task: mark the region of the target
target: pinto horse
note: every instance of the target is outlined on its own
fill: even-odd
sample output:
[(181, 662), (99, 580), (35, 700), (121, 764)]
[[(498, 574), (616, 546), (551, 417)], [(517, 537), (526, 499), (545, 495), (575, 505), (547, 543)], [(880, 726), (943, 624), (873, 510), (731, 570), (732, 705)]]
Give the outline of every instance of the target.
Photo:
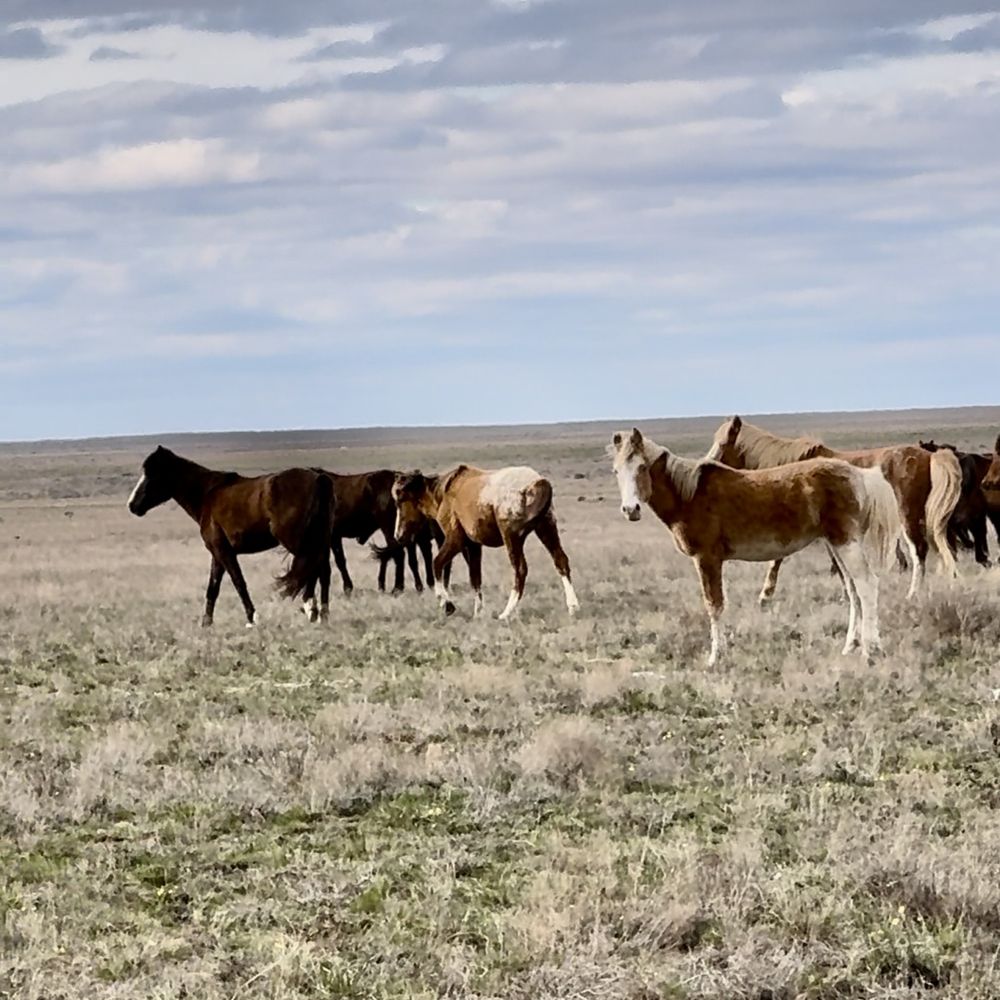
[(893, 552), (900, 526), (895, 494), (879, 469), (860, 469), (839, 460), (816, 459), (758, 471), (738, 471), (710, 460), (694, 461), (677, 456), (634, 430), (614, 435), (609, 450), (620, 490), (623, 514), (631, 521), (639, 521), (643, 502), (671, 529), (678, 550), (692, 558), (698, 572), (711, 628), (710, 666), (717, 664), (723, 644), (719, 623), (724, 607), (722, 567), (725, 560), (760, 561), (784, 558), (819, 540), (824, 541), (840, 572), (850, 608), (844, 654), (850, 653), (860, 644), (862, 655), (869, 659), (880, 647), (878, 623), (878, 572)]
[(434, 560), (435, 590), (447, 616), (455, 612), (443, 574), (460, 551), (468, 563), (471, 586), (475, 592), (474, 617), (482, 611), (481, 563), (482, 547), (505, 547), (514, 572), (513, 588), (499, 620), (508, 620), (522, 597), (528, 570), (523, 547), (527, 536), (533, 531), (548, 551), (563, 582), (568, 613), (573, 614), (580, 608), (571, 580), (569, 560), (562, 547), (553, 508), (551, 483), (528, 467), (507, 467), (494, 472), (462, 465), (440, 476), (425, 476), (418, 472), (397, 475), (391, 492), (397, 508), (395, 538), (403, 543), (424, 517), (435, 520), (444, 533), (444, 542)]
[[(961, 470), (957, 459), (950, 451), (930, 453), (916, 446), (904, 445), (856, 451), (840, 451), (829, 448), (817, 439), (804, 437), (793, 439), (778, 437), (735, 416), (721, 424), (714, 437), (713, 445), (705, 457), (736, 469), (763, 470), (810, 458), (837, 458), (859, 468), (879, 468), (895, 492), (903, 527), (902, 538), (909, 552), (911, 568), (910, 598), (916, 594), (923, 579), (930, 540), (936, 549), (949, 576), (956, 576), (956, 561), (947, 539), (947, 525), (961, 494)], [(774, 594), (781, 563), (780, 557), (771, 563), (759, 599), (762, 605)]]
[[(175, 500), (198, 525), (204, 542), (212, 557), (202, 625), (211, 626), (223, 575), (228, 573), (242, 602), (249, 629), (258, 619), (237, 556), (264, 551), (282, 545), (293, 555), (290, 567), (277, 581), (279, 589), (288, 597), (304, 596), (304, 610), (311, 621), (328, 616), (330, 573), (330, 528), (334, 500), (331, 478), (314, 470), (294, 468), (274, 474), (248, 478), (233, 472), (211, 471), (160, 446), (143, 461), (141, 475), (128, 500), (128, 509), (138, 517), (169, 500)], [(318, 580), (321, 593), (320, 608), (316, 606), (315, 589)]]

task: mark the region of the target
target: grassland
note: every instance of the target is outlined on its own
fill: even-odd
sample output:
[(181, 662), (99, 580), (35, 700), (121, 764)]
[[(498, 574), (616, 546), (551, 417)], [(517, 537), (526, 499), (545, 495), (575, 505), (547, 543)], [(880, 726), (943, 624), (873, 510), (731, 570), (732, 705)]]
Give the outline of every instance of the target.
[[(431, 595), (379, 595), (362, 549), (348, 549), (358, 590), (337, 600), (328, 626), (312, 626), (271, 592), (277, 553), (243, 561), (264, 623), (249, 633), (227, 582), (212, 631), (197, 627), (209, 561), (191, 523), (175, 508), (132, 519), (123, 505), (148, 441), (8, 446), (0, 456), (0, 995), (21, 998), (312, 998), (453, 997), (768, 1000), (791, 998), (942, 997), (983, 1000), (1000, 996), (1000, 670), (1000, 575), (963, 560), (959, 585), (933, 581), (929, 596), (907, 604), (903, 577), (885, 581), (882, 632), (890, 652), (874, 669), (839, 655), (847, 615), (820, 551), (788, 561), (773, 611), (754, 607), (763, 567), (734, 565), (727, 570), (731, 658), (721, 669), (706, 670), (707, 630), (692, 570), (654, 519), (625, 523), (604, 455), (605, 427), (418, 434), (307, 435), (185, 440), (177, 446), (203, 461), (246, 471), (317, 462), (339, 469), (527, 461), (549, 474), (584, 610), (570, 622), (555, 574), (538, 542), (528, 542), (529, 586), (516, 621), (470, 620), (471, 595), (457, 571), (458, 616), (442, 621)], [(807, 428), (844, 443), (932, 434), (979, 447), (993, 441), (1000, 412), (813, 418)], [(642, 425), (681, 451), (702, 452), (716, 421)], [(483, 564), (488, 610), (501, 609), (510, 579), (503, 555), (489, 552)]]

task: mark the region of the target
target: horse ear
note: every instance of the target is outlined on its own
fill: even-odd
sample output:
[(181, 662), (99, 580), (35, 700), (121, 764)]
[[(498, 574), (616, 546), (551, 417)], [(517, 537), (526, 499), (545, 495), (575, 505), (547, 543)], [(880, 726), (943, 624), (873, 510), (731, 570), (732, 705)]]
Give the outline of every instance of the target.
[(641, 446), (643, 442), (643, 438), (642, 434), (637, 428), (633, 427), (630, 438), (630, 444), (637, 448)]
[(738, 415), (734, 415), (731, 420), (730, 433), (734, 436), (739, 433), (742, 428), (742, 418)]
[(622, 437), (621, 433), (617, 432), (613, 436), (612, 441), (615, 448), (620, 448), (622, 441)]
[(999, 434), (994, 444), (994, 452), (1000, 454), (1000, 436)]

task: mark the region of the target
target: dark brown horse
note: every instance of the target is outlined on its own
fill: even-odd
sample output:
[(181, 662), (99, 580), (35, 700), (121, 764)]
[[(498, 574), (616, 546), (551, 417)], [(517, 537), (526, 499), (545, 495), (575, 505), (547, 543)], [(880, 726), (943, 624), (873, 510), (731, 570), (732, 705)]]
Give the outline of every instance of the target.
[[(258, 619), (236, 556), (264, 551), (282, 545), (293, 556), (290, 567), (278, 580), (278, 587), (286, 597), (304, 596), (304, 610), (312, 621), (328, 615), (330, 572), (330, 532), (334, 502), (331, 478), (312, 469), (293, 468), (274, 474), (248, 478), (236, 473), (211, 470), (159, 447), (144, 460), (141, 475), (128, 500), (128, 509), (138, 517), (169, 500), (175, 500), (198, 524), (204, 542), (212, 557), (202, 625), (211, 625), (224, 572), (228, 573), (244, 606), (248, 628)], [(322, 606), (316, 608), (315, 589), (319, 582)]]
[[(394, 538), (396, 518), (396, 505), (391, 492), (396, 472), (384, 469), (355, 474), (340, 474), (316, 468), (318, 473), (328, 476), (333, 483), (335, 502), (331, 536), (331, 544), (336, 566), (341, 574), (344, 592), (349, 594), (354, 588), (347, 566), (343, 545), (345, 537), (365, 545), (376, 532), (382, 532), (386, 545), (372, 547), (373, 554), (379, 562), (378, 589), (384, 592), (388, 562), (395, 563), (393, 594), (404, 590), (404, 554), (408, 559), (416, 590), (422, 590), (417, 550), (424, 556), (428, 585), (432, 579), (433, 542), (436, 536), (430, 521), (420, 525), (405, 545), (398, 544)], [(436, 538), (440, 542), (441, 536), (439, 531)]]
[(1000, 436), (998, 436), (994, 445), (994, 450), (990, 458), (990, 464), (981, 480), (980, 486), (992, 520), (1000, 538), (1000, 527), (997, 522), (1000, 518)]
[(1000, 508), (990, 505), (981, 487), (982, 482), (991, 465), (992, 456), (961, 451), (951, 444), (937, 444), (933, 440), (919, 442), (922, 448), (932, 453), (944, 448), (953, 452), (958, 460), (962, 474), (961, 495), (948, 523), (948, 541), (954, 547), (957, 542), (974, 549), (976, 562), (985, 567), (990, 566), (987, 531), (988, 521), (993, 523), (995, 532), (1000, 540)]

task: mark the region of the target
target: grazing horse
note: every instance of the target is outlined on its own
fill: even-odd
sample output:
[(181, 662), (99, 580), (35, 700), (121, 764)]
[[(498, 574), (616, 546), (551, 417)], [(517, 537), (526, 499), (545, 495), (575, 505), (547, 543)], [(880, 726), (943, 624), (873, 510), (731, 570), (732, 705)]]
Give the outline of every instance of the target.
[[(783, 439), (734, 416), (721, 425), (714, 436), (713, 445), (705, 457), (736, 469), (762, 470), (809, 458), (838, 458), (860, 468), (879, 468), (896, 495), (903, 527), (902, 537), (911, 558), (911, 580), (908, 596), (914, 597), (923, 579), (930, 538), (938, 552), (949, 576), (956, 576), (956, 561), (947, 539), (947, 525), (961, 493), (961, 472), (958, 461), (951, 452), (929, 453), (916, 446), (905, 445), (855, 451), (833, 450), (814, 438)], [(781, 562), (779, 557), (770, 566), (758, 600), (765, 604), (774, 593)]]
[(879, 469), (860, 469), (839, 460), (815, 459), (757, 471), (738, 471), (710, 460), (695, 461), (676, 456), (634, 430), (614, 435), (609, 450), (620, 490), (623, 514), (631, 521), (639, 521), (643, 502), (671, 529), (678, 550), (694, 559), (711, 625), (710, 666), (717, 664), (723, 643), (719, 623), (724, 607), (722, 567), (725, 560), (760, 561), (784, 558), (819, 540), (824, 541), (841, 574), (850, 609), (844, 654), (856, 649), (860, 637), (861, 653), (868, 659), (879, 649), (878, 610), (878, 570), (891, 557), (899, 530), (899, 517), (894, 492)]
[(961, 495), (948, 524), (948, 539), (953, 548), (957, 542), (974, 549), (976, 562), (985, 567), (990, 567), (988, 544), (987, 523), (991, 521), (1000, 540), (1000, 510), (990, 506), (980, 486), (990, 466), (993, 457), (989, 454), (979, 454), (960, 451), (953, 445), (920, 440), (920, 447), (932, 453), (944, 449), (954, 452), (959, 462), (962, 476)]
[(561, 545), (552, 502), (552, 485), (531, 468), (511, 467), (489, 471), (461, 465), (447, 473), (437, 476), (425, 476), (418, 472), (397, 475), (391, 492), (398, 508), (395, 538), (401, 542), (406, 540), (421, 518), (430, 518), (436, 521), (444, 533), (444, 542), (434, 560), (435, 590), (447, 616), (456, 611), (442, 574), (460, 551), (468, 563), (471, 586), (475, 592), (474, 616), (482, 610), (481, 570), (482, 547), (505, 547), (514, 572), (514, 583), (506, 606), (499, 616), (500, 620), (508, 620), (523, 594), (527, 573), (524, 545), (527, 535), (534, 532), (550, 554), (563, 583), (568, 612), (573, 615), (580, 606), (571, 582), (570, 563)]
[(383, 547), (373, 546), (373, 553), (379, 562), (378, 589), (384, 592), (387, 566), (390, 560), (395, 563), (394, 594), (404, 590), (404, 553), (408, 558), (417, 591), (423, 590), (417, 557), (418, 547), (424, 557), (428, 582), (431, 578), (433, 529), (428, 524), (418, 528), (406, 546), (398, 545), (394, 539), (396, 508), (391, 491), (396, 472), (386, 469), (356, 474), (342, 474), (316, 469), (333, 481), (335, 500), (331, 543), (335, 562), (342, 578), (344, 593), (350, 593), (354, 586), (347, 567), (342, 541), (347, 537), (365, 545), (376, 531), (381, 531), (387, 544)]
[[(304, 596), (303, 609), (311, 621), (328, 616), (330, 572), (330, 527), (334, 502), (331, 478), (310, 469), (293, 468), (278, 473), (248, 478), (236, 473), (209, 470), (160, 446), (144, 460), (141, 475), (128, 500), (128, 510), (140, 517), (168, 500), (175, 500), (198, 524), (204, 542), (212, 557), (202, 625), (211, 626), (224, 572), (228, 573), (242, 602), (249, 628), (258, 620), (237, 556), (284, 546), (293, 557), (290, 567), (277, 581), (285, 597)], [(317, 580), (321, 591), (321, 605), (317, 608), (315, 594)]]

